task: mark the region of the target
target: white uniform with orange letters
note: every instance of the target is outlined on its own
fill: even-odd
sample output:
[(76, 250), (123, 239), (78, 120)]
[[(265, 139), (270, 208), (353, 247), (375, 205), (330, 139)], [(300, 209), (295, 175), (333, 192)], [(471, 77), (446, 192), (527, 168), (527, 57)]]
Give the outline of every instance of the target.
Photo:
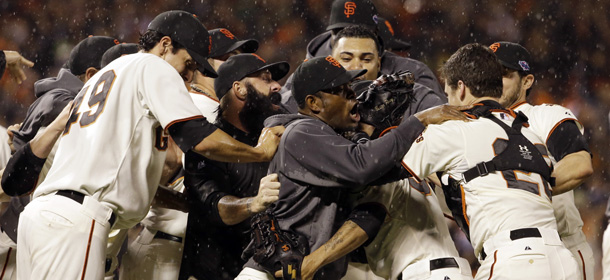
[(35, 191), (34, 198), (21, 215), (19, 223), (17, 266), (18, 278), (24, 279), (100, 279), (104, 276), (105, 253), (108, 235), (112, 226), (110, 222), (116, 217), (115, 228), (130, 228), (145, 217), (156, 191), (164, 162), (167, 137), (164, 132), (171, 125), (178, 122), (202, 117), (189, 96), (180, 75), (169, 63), (152, 54), (138, 53), (119, 58), (101, 70), (87, 82), (75, 100), (75, 106), (65, 132), (61, 139), (54, 163), (45, 180)]
[[(467, 182), (463, 182), (463, 173), (481, 162), (492, 160), (495, 154), (494, 148), (509, 138), (503, 128), (489, 119), (479, 118), (468, 122), (456, 121), (449, 121), (439, 125), (430, 125), (405, 156), (402, 165), (419, 180), (439, 171), (443, 172), (443, 177), (448, 176), (458, 181), (461, 195), (454, 199), (460, 199), (466, 227), (464, 231), (469, 235), (475, 253), (482, 262), (475, 279), (488, 279), (493, 275), (494, 279), (581, 279), (575, 259), (560, 240), (549, 194), (550, 187), (539, 174), (509, 170), (502, 172), (492, 172), (485, 176), (477, 177)], [(530, 129), (522, 128), (521, 133), (534, 144), (544, 143)], [(499, 119), (510, 126), (514, 118), (506, 111), (492, 113)]]
[[(553, 196), (552, 204), (557, 222), (558, 231), (564, 244), (572, 253), (576, 259), (583, 274), (583, 279), (594, 279), (594, 270), (595, 262), (592, 250), (587, 242), (586, 237), (582, 230), (583, 222), (574, 201), (574, 195), (573, 190), (562, 194)], [(564, 121), (574, 121), (577, 125), (581, 133), (584, 133), (584, 128), (570, 110), (564, 107), (552, 104), (547, 104), (534, 106), (524, 102), (512, 107), (513, 110), (523, 112), (529, 119), (530, 129), (545, 141), (545, 145), (556, 127)], [(554, 166), (558, 162), (551, 154), (549, 156)]]

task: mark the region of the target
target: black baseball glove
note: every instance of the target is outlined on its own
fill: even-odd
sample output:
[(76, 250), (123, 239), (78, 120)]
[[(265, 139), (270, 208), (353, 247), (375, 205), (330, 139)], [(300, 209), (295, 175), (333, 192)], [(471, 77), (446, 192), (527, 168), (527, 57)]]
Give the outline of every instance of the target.
[(276, 271), (283, 270), (283, 280), (301, 280), (301, 267), (304, 256), (308, 254), (308, 247), (306, 238), (290, 231), (285, 231), (280, 229), (276, 220), (271, 213), (263, 212), (252, 217), (251, 221), (253, 242), (250, 244), (254, 247), (249, 249), (253, 251), (253, 259), (260, 265), (272, 274)]
[(384, 130), (392, 126), (398, 125), (401, 121), (404, 114), (410, 103), (415, 101), (413, 90), (414, 82), (414, 78), (411, 72), (407, 71), (403, 71), (390, 75), (382, 75), (373, 82), (367, 81), (359, 82), (354, 84), (353, 88), (357, 95), (357, 99), (359, 102), (358, 110), (362, 122), (368, 123), (376, 128), (375, 132), (373, 136), (377, 136)]

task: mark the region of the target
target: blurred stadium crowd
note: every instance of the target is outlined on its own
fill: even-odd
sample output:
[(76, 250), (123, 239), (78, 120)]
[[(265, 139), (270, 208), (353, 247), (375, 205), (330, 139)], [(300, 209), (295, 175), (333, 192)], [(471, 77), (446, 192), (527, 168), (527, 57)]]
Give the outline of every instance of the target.
[[(556, 103), (570, 108), (584, 125), (593, 156), (595, 172), (591, 179), (576, 192), (577, 203), (585, 223), (584, 230), (596, 254), (600, 257), (601, 238), (606, 222), (603, 216), (610, 188), (608, 171), (610, 152), (608, 148), (610, 95), (610, 53), (610, 18), (610, 1), (590, 0), (556, 0), (546, 1), (524, 0), (493, 1), (471, 0), (374, 0), (379, 13), (391, 22), (396, 36), (413, 44), (409, 55), (424, 62), (433, 70), (438, 69), (449, 55), (466, 43), (477, 42), (485, 44), (500, 40), (518, 42), (531, 51), (536, 82), (530, 97), (531, 104)], [(180, 9), (195, 13), (208, 29), (226, 27), (242, 39), (253, 38), (262, 42), (258, 53), (272, 61), (288, 60), (293, 71), (304, 57), (307, 42), (326, 28), (331, 0), (196, 0), (141, 0), (127, 1), (105, 0), (68, 0), (62, 1), (40, 0), (0, 1), (0, 49), (16, 50), (37, 64), (31, 69), (27, 69), (28, 80), (21, 85), (10, 82), (7, 74), (0, 82), (0, 124), (5, 126), (22, 121), (28, 107), (34, 100), (33, 85), (36, 80), (55, 75), (67, 58), (72, 47), (87, 35), (105, 35), (118, 38), (123, 42), (135, 42), (154, 16), (165, 10)]]

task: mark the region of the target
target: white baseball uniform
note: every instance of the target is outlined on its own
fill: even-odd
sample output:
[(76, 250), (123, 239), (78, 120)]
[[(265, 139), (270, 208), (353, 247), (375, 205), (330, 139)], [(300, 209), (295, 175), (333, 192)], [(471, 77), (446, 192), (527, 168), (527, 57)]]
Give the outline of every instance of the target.
[(452, 240), (437, 198), (434, 192), (426, 182), (419, 183), (412, 179), (404, 179), (393, 183), (368, 188), (358, 203), (371, 202), (377, 202), (382, 204), (386, 207), (388, 214), (384, 223), (374, 240), (365, 247), (368, 264), (373, 272), (384, 279), (397, 279), (402, 272), (402, 279), (446, 279), (445, 277), (455, 280), (462, 279), (472, 279), (472, 274), (468, 261), (460, 258)]
[[(0, 280), (5, 279), (16, 279), (15, 267), (16, 259), (15, 255), (16, 244), (11, 240), (9, 236), (2, 231), (0, 234), (0, 264), (2, 267), (0, 271)], [(7, 139), (8, 141), (7, 129), (1, 126), (0, 127), (0, 170), (4, 169), (11, 155), (10, 147), (8, 146)]]
[[(564, 244), (572, 253), (577, 260), (580, 269), (583, 274), (583, 279), (594, 279), (594, 268), (595, 262), (591, 247), (590, 247), (582, 230), (583, 222), (574, 201), (574, 195), (573, 190), (562, 194), (553, 196), (552, 203), (557, 223), (558, 231)], [(533, 106), (525, 102), (522, 102), (512, 107), (513, 110), (523, 112), (528, 118), (528, 122), (531, 130), (539, 136), (547, 146), (547, 142), (556, 127), (565, 121), (574, 121), (579, 128), (581, 133), (585, 131), (580, 123), (570, 110), (564, 107), (557, 105), (548, 104)], [(548, 154), (554, 166), (558, 161), (550, 154)]]
[[(21, 215), (18, 238), (18, 277), (24, 279), (97, 279), (103, 278), (107, 239), (111, 226), (110, 221), (116, 216), (115, 228), (130, 228), (145, 217), (156, 191), (164, 161), (167, 137), (163, 134), (174, 123), (202, 117), (187, 92), (181, 77), (171, 65), (155, 55), (140, 53), (121, 57), (102, 69), (87, 82), (75, 100), (75, 107), (60, 143), (53, 165), (46, 179), (35, 191), (34, 198)], [(71, 191), (84, 194), (80, 198)]]
[(219, 101), (205, 94), (198, 92), (194, 90), (190, 90), (189, 93), (195, 105), (209, 122), (214, 123), (216, 120), (218, 111)]
[[(178, 279), (182, 257), (185, 233), (186, 229), (188, 214), (184, 212), (176, 210), (152, 206), (147, 216), (141, 223), (144, 227), (137, 238), (130, 244), (126, 253), (122, 258), (120, 279), (149, 279), (153, 280), (158, 279)], [(183, 177), (179, 178), (170, 184), (169, 188), (181, 192), (184, 190)]]
[[(490, 160), (503, 149), (497, 149), (509, 139), (503, 128), (489, 119), (479, 118), (468, 122), (450, 121), (440, 125), (430, 125), (405, 156), (402, 165), (419, 180), (439, 171), (460, 182), (460, 198), (467, 232), (473, 245), (475, 254), (484, 259), (474, 279), (488, 279), (492, 275), (498, 279), (580, 279), (576, 262), (571, 253), (565, 248), (556, 231), (557, 227), (549, 195), (551, 186), (538, 174), (509, 170), (502, 172), (492, 172), (485, 176), (478, 177), (466, 182), (462, 180), (464, 172), (482, 162)], [(509, 126), (514, 119), (507, 111), (497, 111), (492, 114)], [(544, 143), (530, 129), (522, 128), (521, 133), (534, 144)], [(532, 152), (526, 148), (521, 150), (522, 155), (527, 155)]]

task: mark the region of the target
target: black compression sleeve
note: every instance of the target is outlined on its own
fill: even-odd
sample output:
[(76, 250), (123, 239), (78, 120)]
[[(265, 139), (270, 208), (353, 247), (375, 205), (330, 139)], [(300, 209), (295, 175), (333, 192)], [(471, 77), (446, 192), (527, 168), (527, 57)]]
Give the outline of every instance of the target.
[(580, 132), (574, 120), (569, 120), (561, 123), (552, 131), (546, 143), (550, 153), (554, 157), (556, 161), (560, 161), (564, 157), (569, 154), (584, 150), (589, 152), (588, 144), (584, 136)]
[(387, 212), (384, 206), (381, 204), (373, 202), (365, 203), (356, 206), (352, 211), (348, 219), (357, 224), (360, 228), (366, 232), (368, 239), (363, 246), (365, 246), (371, 242), (375, 237), (380, 229), (385, 219)]
[(34, 155), (29, 142), (20, 149), (16, 151), (7, 164), (2, 177), (1, 185), (5, 193), (11, 196), (18, 196), (26, 194), (32, 191), (35, 187), (40, 173), (45, 163), (46, 159), (41, 159)]
[(186, 153), (198, 144), (205, 138), (214, 132), (217, 128), (213, 124), (209, 123), (206, 119), (202, 117), (202, 118), (193, 119), (181, 122), (175, 123), (168, 127), (168, 131), (177, 145), (179, 146), (182, 151)]
[(4, 51), (0, 50), (0, 78), (2, 77), (4, 72), (6, 68), (6, 57)]

